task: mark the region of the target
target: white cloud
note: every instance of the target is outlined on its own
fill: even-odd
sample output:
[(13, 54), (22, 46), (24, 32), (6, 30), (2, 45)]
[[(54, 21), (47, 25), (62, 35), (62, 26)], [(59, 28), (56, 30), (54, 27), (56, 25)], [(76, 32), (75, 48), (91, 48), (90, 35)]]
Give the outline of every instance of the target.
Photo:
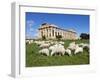
[(33, 28), (28, 29), (31, 31), (29, 32), (34, 32), (36, 30)]
[(32, 30), (34, 31), (33, 34), (34, 32), (33, 36), (38, 36), (38, 30), (36, 29)]
[(34, 38), (38, 36), (38, 29), (34, 28), (34, 23), (36, 23), (32, 20), (28, 20), (26, 24), (28, 28), (28, 32), (26, 34), (26, 38)]
[(30, 32), (38, 32), (38, 30), (33, 28), (34, 27), (31, 27), (29, 28)]
[(38, 35), (38, 30), (31, 27), (29, 30), (30, 30), (30, 31), (26, 33), (26, 38), (34, 38), (38, 37), (39, 33)]
[(32, 20), (28, 20), (26, 23), (27, 27), (32, 27), (33, 26), (35, 22)]

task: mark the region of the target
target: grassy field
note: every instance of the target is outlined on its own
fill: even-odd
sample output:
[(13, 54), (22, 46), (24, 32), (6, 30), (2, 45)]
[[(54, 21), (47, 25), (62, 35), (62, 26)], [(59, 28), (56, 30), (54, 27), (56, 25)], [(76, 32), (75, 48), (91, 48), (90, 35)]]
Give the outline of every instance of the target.
[[(89, 53), (88, 52), (84, 50), (83, 54), (78, 54), (71, 56), (66, 55), (62, 56), (47, 56), (41, 55), (38, 53), (39, 49), (39, 47), (34, 43), (32, 44), (27, 44), (26, 47), (26, 67), (30, 67), (41, 66), (50, 66), (65, 65), (78, 65), (85, 64), (89, 64)], [(77, 40), (74, 42), (79, 43), (89, 43), (89, 40)], [(65, 40), (67, 41), (63, 41), (65, 42), (64, 46), (67, 47), (68, 46), (70, 42), (73, 42), (70, 40)]]

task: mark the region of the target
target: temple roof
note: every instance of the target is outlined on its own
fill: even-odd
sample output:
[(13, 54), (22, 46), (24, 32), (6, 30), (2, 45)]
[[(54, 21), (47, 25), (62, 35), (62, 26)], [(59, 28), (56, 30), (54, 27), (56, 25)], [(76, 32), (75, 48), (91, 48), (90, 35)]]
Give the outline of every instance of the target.
[(52, 26), (58, 28), (58, 26), (53, 24), (50, 24), (50, 26)]
[(68, 31), (75, 32), (75, 33), (77, 32), (73, 29), (68, 29)]
[(73, 29), (63, 29), (54, 24), (42, 23), (44, 24), (41, 24), (39, 29), (41, 29), (51, 27), (56, 28), (61, 30), (68, 31), (76, 33), (77, 32)]

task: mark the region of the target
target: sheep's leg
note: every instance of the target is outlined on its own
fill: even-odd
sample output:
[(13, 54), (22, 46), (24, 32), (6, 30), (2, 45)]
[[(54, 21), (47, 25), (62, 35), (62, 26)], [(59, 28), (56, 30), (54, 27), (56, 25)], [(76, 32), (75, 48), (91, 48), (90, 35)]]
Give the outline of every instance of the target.
[(51, 54), (51, 56), (55, 53), (52, 51)]
[(76, 55), (77, 54), (77, 50), (75, 50), (74, 54)]
[(49, 56), (49, 53), (47, 53), (47, 56)]
[(76, 55), (76, 52), (73, 54)]
[(72, 54), (70, 50), (68, 54), (70, 55), (68, 56), (72, 56)]
[(63, 54), (59, 53), (59, 57), (60, 56)]
[(66, 54), (65, 53), (64, 51), (62, 55)]
[(69, 56), (72, 56), (71, 52), (70, 54), (69, 52)]

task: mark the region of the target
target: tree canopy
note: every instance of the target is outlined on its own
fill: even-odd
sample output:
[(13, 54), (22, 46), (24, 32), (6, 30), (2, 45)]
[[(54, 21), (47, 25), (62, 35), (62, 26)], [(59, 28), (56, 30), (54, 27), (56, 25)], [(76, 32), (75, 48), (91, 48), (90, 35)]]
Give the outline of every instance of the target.
[(80, 38), (83, 39), (89, 39), (90, 35), (86, 33), (81, 33)]

